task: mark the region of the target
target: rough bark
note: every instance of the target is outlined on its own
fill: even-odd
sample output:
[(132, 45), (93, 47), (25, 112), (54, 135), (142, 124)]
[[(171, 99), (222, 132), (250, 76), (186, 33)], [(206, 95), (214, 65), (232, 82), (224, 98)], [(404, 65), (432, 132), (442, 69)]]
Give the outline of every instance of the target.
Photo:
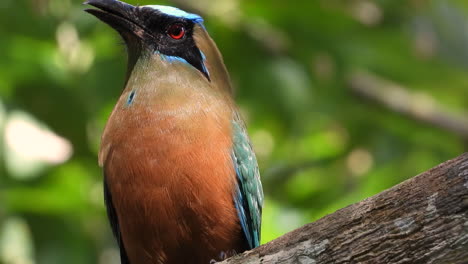
[(315, 263), (319, 264), (334, 263), (419, 263), (423, 264), (440, 263), (468, 263), (468, 152), (458, 158), (451, 160), (381, 193), (335, 212), (315, 222), (306, 225), (262, 246), (221, 262), (225, 264), (282, 263)]

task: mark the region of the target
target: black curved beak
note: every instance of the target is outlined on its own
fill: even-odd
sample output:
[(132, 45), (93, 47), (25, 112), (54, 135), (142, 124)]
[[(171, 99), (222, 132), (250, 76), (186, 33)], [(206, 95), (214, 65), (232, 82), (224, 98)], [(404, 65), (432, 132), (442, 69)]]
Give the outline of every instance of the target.
[(128, 61), (127, 80), (136, 62), (137, 61), (146, 42), (154, 39), (150, 34), (145, 31), (144, 22), (140, 19), (141, 13), (141, 9), (132, 5), (116, 0), (89, 0), (83, 3), (98, 8), (96, 9), (85, 9), (85, 11), (95, 16), (119, 32), (126, 44), (128, 53)]
[(143, 33), (142, 31), (143, 27), (139, 25), (137, 13), (138, 8), (132, 5), (116, 0), (89, 0), (83, 3), (89, 5), (96, 7), (98, 9), (85, 9), (85, 11), (95, 16), (102, 21), (106, 23), (116, 30), (124, 36), (128, 33), (132, 33), (137, 36)]

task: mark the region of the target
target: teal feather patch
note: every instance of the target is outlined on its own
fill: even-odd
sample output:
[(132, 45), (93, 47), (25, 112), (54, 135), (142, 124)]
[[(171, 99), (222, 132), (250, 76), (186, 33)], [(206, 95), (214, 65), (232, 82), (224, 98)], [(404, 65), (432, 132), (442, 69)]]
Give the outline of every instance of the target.
[(245, 128), (238, 114), (236, 114), (232, 123), (233, 127), (233, 160), (237, 177), (237, 185), (234, 195), (234, 199), (240, 222), (249, 245), (250, 250), (260, 245), (261, 219), (263, 200), (263, 193), (257, 161)]

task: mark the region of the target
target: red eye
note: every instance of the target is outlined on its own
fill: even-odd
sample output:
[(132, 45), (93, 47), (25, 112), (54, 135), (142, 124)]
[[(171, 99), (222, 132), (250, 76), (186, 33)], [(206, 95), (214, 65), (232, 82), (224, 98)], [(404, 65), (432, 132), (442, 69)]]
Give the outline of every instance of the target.
[(177, 40), (183, 38), (186, 32), (185, 28), (183, 25), (179, 24), (174, 24), (170, 26), (169, 27), (167, 30), (167, 34), (172, 38)]

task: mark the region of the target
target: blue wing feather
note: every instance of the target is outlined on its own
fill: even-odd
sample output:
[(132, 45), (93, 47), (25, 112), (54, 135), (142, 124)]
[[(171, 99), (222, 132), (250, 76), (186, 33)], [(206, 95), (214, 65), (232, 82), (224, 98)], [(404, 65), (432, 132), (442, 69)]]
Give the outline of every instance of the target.
[(234, 196), (234, 200), (240, 222), (249, 245), (250, 250), (260, 245), (261, 218), (263, 202), (263, 193), (257, 161), (244, 125), (237, 113), (232, 123), (233, 127), (233, 151), (232, 155), (237, 178), (237, 184)]

